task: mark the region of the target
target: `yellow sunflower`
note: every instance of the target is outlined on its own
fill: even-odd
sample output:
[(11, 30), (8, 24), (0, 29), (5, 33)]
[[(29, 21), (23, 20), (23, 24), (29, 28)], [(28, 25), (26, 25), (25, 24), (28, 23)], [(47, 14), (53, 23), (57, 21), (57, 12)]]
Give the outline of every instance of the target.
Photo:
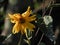
[(36, 27), (31, 23), (30, 22), (35, 20), (37, 18), (35, 16), (37, 15), (34, 15), (30, 16), (31, 13), (30, 6), (29, 6), (26, 12), (22, 13), (23, 14), (18, 13), (14, 14), (8, 14), (10, 19), (12, 23), (16, 23), (15, 24), (12, 30), (12, 33), (15, 34), (19, 32), (23, 33), (21, 34), (26, 34), (27, 33), (27, 29), (31, 29), (29, 30), (32, 31), (34, 30), (32, 29)]

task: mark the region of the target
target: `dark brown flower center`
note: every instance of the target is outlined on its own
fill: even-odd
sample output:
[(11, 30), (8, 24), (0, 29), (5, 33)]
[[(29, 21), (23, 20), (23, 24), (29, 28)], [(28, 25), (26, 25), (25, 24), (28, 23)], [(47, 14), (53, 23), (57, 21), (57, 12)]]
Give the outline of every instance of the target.
[(21, 25), (23, 23), (25, 23), (25, 19), (21, 18), (20, 17), (20, 21)]

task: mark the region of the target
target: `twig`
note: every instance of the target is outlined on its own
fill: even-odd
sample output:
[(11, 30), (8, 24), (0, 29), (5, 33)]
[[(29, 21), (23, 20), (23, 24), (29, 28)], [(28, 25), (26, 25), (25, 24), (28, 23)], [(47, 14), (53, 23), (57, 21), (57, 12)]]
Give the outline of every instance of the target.
[(52, 11), (53, 7), (51, 7), (49, 14), (50, 15)]
[(57, 4), (52, 4), (52, 6), (60, 6), (60, 3), (55, 3)]
[(39, 29), (38, 27), (36, 34), (35, 32), (35, 38), (38, 33)]
[(4, 45), (5, 41), (7, 41), (12, 35), (13, 34), (9, 34), (5, 40), (3, 42)]
[[(52, 11), (53, 7), (51, 7), (49, 14), (50, 15)], [(52, 4), (53, 6), (54, 2), (54, 0)]]
[[(45, 0), (40, 4), (41, 5), (37, 7), (39, 8), (35, 8), (32, 13), (32, 14), (38, 12), (38, 11), (50, 6), (52, 1), (55, 1), (53, 0)], [(56, 4), (56, 5), (60, 5), (60, 4)]]
[[(41, 42), (43, 38), (44, 34), (45, 33), (43, 33), (38, 43), (38, 45), (40, 45)], [(42, 17), (44, 16), (46, 12), (45, 8), (41, 11), (43, 12)], [(44, 8), (44, 3), (43, 5)], [(42, 1), (44, 2), (44, 0)]]
[(40, 45), (40, 44), (43, 38), (44, 34), (45, 33), (43, 33), (38, 43), (38, 45)]

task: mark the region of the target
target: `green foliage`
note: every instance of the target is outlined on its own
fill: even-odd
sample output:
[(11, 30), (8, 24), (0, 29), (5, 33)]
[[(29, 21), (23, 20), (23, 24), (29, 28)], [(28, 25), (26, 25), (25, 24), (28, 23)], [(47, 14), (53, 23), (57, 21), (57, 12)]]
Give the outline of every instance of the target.
[(45, 45), (45, 43), (41, 42), (41, 44), (39, 45)]
[(53, 31), (53, 25), (52, 27), (53, 20), (51, 16), (47, 16), (47, 15), (43, 17), (41, 15), (37, 15), (37, 22), (36, 23), (38, 27), (45, 35), (46, 36), (52, 41), (55, 40), (54, 34)]
[(38, 28), (43, 22), (42, 16), (39, 14), (37, 14), (36, 18), (37, 18), (35, 22), (37, 24)]

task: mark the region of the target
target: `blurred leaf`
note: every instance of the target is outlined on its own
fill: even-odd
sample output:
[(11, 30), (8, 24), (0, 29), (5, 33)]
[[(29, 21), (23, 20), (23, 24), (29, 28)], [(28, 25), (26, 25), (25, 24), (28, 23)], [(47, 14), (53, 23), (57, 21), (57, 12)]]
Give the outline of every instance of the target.
[(29, 41), (25, 39), (24, 40), (28, 45), (29, 43)]
[(0, 0), (0, 3), (4, 1), (5, 0)]
[(40, 26), (40, 30), (44, 33), (47, 38), (48, 36), (48, 40), (49, 38), (52, 42), (55, 41), (55, 38), (52, 25), (51, 23), (50, 25), (46, 27), (47, 26), (43, 24), (41, 25)]
[(37, 25), (38, 26), (42, 25), (40, 24), (43, 23), (43, 20), (41, 15), (37, 14), (36, 18), (37, 18), (35, 22)]
[(4, 36), (0, 35), (0, 42), (3, 42), (5, 40), (6, 36)]
[(37, 1), (34, 5), (35, 8), (38, 8), (39, 6), (38, 2)]
[(32, 33), (28, 28), (27, 30), (27, 38), (30, 40), (32, 37)]
[(9, 3), (12, 5), (16, 5), (17, 4), (17, 0), (9, 0)]
[(51, 23), (47, 26), (47, 30), (46, 35), (51, 41), (55, 41), (55, 36), (54, 35), (52, 23)]
[(39, 45), (45, 45), (45, 43), (41, 42), (41, 44)]
[(27, 31), (26, 39), (24, 39), (25, 42), (30, 45), (31, 41), (30, 43), (30, 39), (32, 38), (32, 33), (28, 28)]
[(36, 18), (39, 19), (41, 19), (42, 16), (39, 14), (37, 14)]
[(4, 8), (2, 6), (0, 9), (0, 12), (3, 12)]
[(0, 15), (3, 15), (4, 13), (4, 7), (0, 7)]

